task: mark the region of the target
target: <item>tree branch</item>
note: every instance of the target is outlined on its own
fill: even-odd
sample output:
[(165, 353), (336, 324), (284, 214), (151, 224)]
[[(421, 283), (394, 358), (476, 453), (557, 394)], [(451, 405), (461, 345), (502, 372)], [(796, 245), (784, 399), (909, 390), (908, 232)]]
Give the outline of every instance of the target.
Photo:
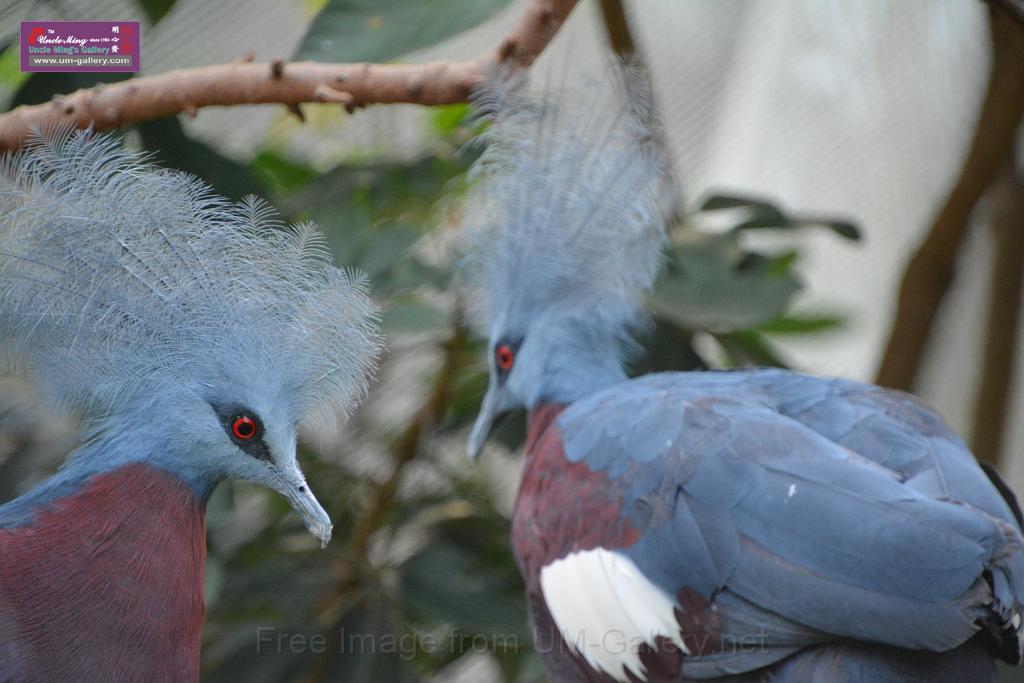
[(611, 49), (617, 54), (625, 58), (632, 58), (636, 53), (636, 47), (626, 12), (621, 0), (600, 0), (599, 4)]
[(302, 103), (339, 103), (349, 111), (374, 103), (446, 104), (466, 101), (474, 87), (498, 64), (527, 69), (553, 38), (575, 5), (577, 0), (532, 0), (510, 33), (491, 55), (467, 62), (439, 62), (423, 64), (330, 64), (276, 60), (268, 64), (245, 61), (180, 70), (80, 90), (40, 105), (23, 105), (0, 117), (0, 151), (18, 148), (32, 129), (66, 124), (103, 131), (134, 123), (182, 113), (193, 115), (202, 107), (247, 104), (282, 104), (295, 112)]
[(997, 7), (990, 12), (993, 49), (993, 61), (988, 88), (977, 122), (971, 146), (959, 176), (935, 220), (927, 237), (909, 263), (901, 284), (894, 322), (876, 378), (878, 384), (907, 390), (912, 388), (938, 309), (953, 279), (955, 260), (967, 229), (969, 216), (977, 202), (1007, 158), (1012, 147), (1015, 131), (1024, 111), (1024, 28), (1013, 18)]
[(976, 456), (998, 466), (1002, 452), (1006, 420), (1016, 368), (1017, 336), (1024, 283), (1024, 181), (1012, 160), (989, 193), (993, 210), (991, 222), (995, 246), (989, 301), (988, 317), (981, 376), (975, 401), (971, 446)]
[(1024, 24), (1024, 0), (984, 0), (993, 6), (1001, 7), (1012, 16), (1018, 23)]

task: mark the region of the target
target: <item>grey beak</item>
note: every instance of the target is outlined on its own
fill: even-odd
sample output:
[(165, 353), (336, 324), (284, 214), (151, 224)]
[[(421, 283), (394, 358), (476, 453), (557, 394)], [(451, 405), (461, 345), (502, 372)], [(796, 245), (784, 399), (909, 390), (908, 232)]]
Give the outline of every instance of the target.
[(297, 467), (285, 472), (278, 471), (278, 484), (277, 489), (288, 501), (313, 536), (318, 539), (322, 548), (326, 547), (332, 536), (332, 523), (330, 518), (311, 491), (302, 474)]
[(467, 454), (472, 461), (478, 459), (489, 436), (495, 425), (495, 421), (499, 412), (498, 405), (499, 401), (497, 392), (492, 385), (485, 394), (479, 413), (467, 443)]

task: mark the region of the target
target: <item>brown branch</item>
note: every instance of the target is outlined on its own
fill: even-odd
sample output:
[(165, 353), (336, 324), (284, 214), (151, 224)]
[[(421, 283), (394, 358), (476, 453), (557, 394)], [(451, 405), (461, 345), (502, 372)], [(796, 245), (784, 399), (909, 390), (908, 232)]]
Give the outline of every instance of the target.
[(991, 28), (993, 47), (993, 62), (987, 91), (977, 122), (971, 146), (959, 176), (924, 241), (907, 266), (900, 288), (894, 322), (876, 379), (879, 384), (902, 389), (911, 389), (939, 307), (954, 277), (955, 260), (968, 226), (968, 219), (975, 205), (1007, 158), (1017, 126), (1024, 112), (1024, 28), (1003, 11), (995, 8), (991, 12)]
[(1019, 23), (1024, 24), (1024, 0), (984, 0), (993, 6), (1000, 7), (1012, 16)]
[(629, 24), (625, 9), (621, 0), (600, 0), (599, 4), (611, 49), (617, 54), (626, 58), (633, 57), (636, 53), (636, 47)]
[(1002, 454), (1006, 422), (1016, 368), (1017, 338), (1024, 282), (1024, 180), (1011, 160), (989, 194), (993, 209), (991, 224), (995, 247), (982, 371), (974, 406), (972, 450), (978, 457), (998, 465)]
[(510, 33), (490, 56), (470, 61), (417, 64), (332, 64), (275, 60), (268, 64), (242, 60), (231, 63), (179, 70), (79, 90), (40, 105), (23, 105), (0, 117), (0, 149), (10, 150), (19, 147), (32, 129), (66, 124), (103, 131), (134, 123), (182, 113), (193, 115), (202, 107), (247, 104), (281, 104), (296, 112), (300, 103), (337, 102), (349, 110), (375, 103), (407, 103), (434, 105), (465, 102), (473, 88), (498, 64), (527, 69), (552, 39), (575, 5), (577, 0), (532, 0)]

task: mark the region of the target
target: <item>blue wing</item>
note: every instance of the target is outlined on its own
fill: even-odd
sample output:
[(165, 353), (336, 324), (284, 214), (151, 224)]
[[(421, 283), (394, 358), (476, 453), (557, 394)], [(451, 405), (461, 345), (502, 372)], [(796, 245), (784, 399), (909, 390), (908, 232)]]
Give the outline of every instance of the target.
[(844, 380), (824, 380), (776, 370), (712, 373), (665, 373), (631, 380), (572, 405), (557, 420), (567, 457), (608, 475), (620, 489), (626, 512), (645, 534), (625, 552), (651, 581), (674, 597), (681, 589), (693, 590), (712, 605), (726, 638), (760, 638), (760, 647), (693, 658), (684, 670), (691, 674), (748, 670), (812, 643), (846, 638), (939, 651), (957, 647), (990, 622), (1006, 632), (1007, 658), (1019, 658), (1019, 616), (1024, 593), (1024, 552), (1014, 513), (964, 445), (938, 416), (908, 395)]

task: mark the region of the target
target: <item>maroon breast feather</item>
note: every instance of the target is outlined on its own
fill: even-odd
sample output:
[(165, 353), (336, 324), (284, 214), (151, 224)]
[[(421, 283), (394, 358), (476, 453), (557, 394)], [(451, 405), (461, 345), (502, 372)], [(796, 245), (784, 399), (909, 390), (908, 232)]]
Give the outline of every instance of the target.
[[(602, 472), (595, 472), (582, 462), (573, 463), (566, 459), (556, 421), (566, 406), (546, 405), (531, 412), (526, 447), (526, 464), (513, 520), (513, 543), (527, 586), (538, 644), (548, 648), (549, 664), (569, 670), (589, 681), (613, 681), (611, 677), (592, 669), (587, 662), (564, 643), (544, 601), (539, 582), (540, 571), (545, 566), (569, 554), (599, 547), (611, 550), (630, 547), (638, 540), (642, 532), (632, 524), (628, 515), (623, 515), (621, 498), (614, 483)], [(684, 588), (677, 593), (674, 615), (683, 643), (692, 655), (712, 654), (719, 649), (722, 636), (721, 618), (706, 600), (691, 589)], [(660, 635), (655, 642), (642, 645), (638, 653), (645, 670), (643, 679), (627, 673), (630, 680), (658, 683), (680, 681), (683, 651), (670, 639)]]
[(114, 680), (197, 681), (203, 609), (202, 589), (205, 558), (205, 506), (187, 485), (172, 475), (144, 464), (133, 464), (89, 478), (81, 489), (38, 509), (30, 525), (0, 531), (0, 670), (0, 679), (19, 681), (68, 680)]
[(526, 463), (516, 505), (513, 522), (513, 545), (525, 573), (536, 574), (544, 566), (571, 553), (600, 547), (610, 549), (629, 547), (639, 538), (640, 532), (622, 513), (622, 501), (604, 473), (594, 471), (582, 462), (572, 463), (566, 457), (555, 419), (566, 407), (548, 404), (539, 407), (530, 412), (526, 451)]

